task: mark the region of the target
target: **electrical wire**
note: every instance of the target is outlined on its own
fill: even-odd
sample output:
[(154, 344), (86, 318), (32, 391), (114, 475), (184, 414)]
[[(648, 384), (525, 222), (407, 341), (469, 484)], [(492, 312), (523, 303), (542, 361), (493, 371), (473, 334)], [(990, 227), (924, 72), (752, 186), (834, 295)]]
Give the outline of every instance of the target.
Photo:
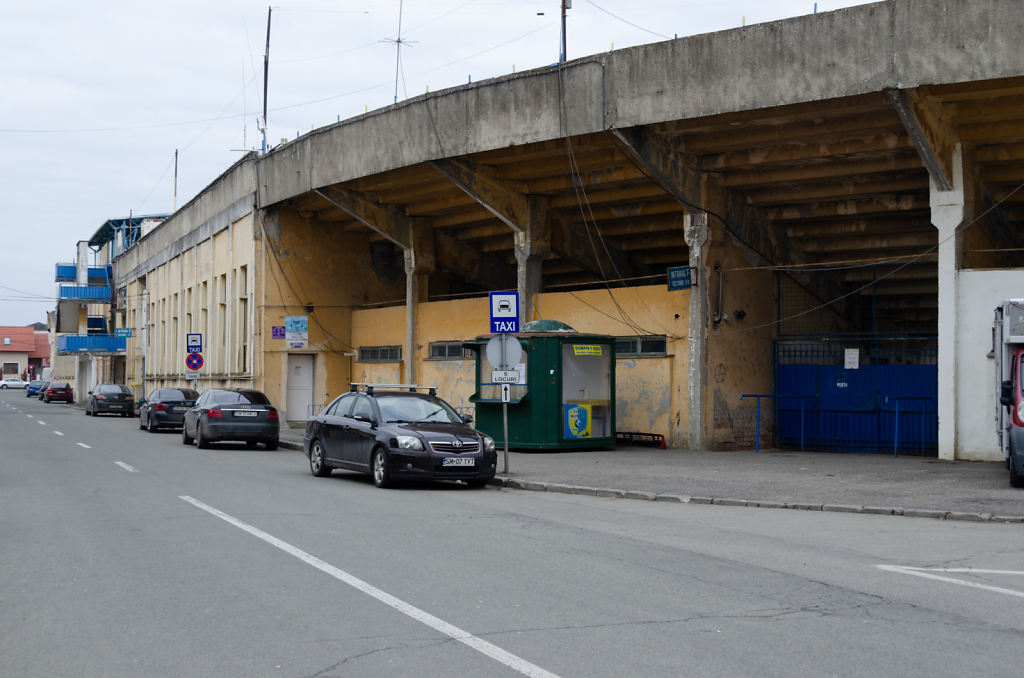
[(645, 32), (667, 40), (672, 38), (645, 28), (614, 14), (600, 6), (591, 0), (584, 0), (589, 4), (600, 11), (616, 19), (621, 22)]

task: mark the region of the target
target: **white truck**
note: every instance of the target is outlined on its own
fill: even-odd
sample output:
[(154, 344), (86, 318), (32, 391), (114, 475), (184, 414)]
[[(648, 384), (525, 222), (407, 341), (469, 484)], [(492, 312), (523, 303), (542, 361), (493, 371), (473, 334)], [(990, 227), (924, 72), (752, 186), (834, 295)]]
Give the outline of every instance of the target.
[(999, 396), (996, 408), (996, 424), (999, 443), (1010, 473), (1010, 484), (1014, 487), (1024, 487), (1024, 299), (1005, 300), (996, 310), (993, 327), (993, 353), (995, 361), (995, 373)]

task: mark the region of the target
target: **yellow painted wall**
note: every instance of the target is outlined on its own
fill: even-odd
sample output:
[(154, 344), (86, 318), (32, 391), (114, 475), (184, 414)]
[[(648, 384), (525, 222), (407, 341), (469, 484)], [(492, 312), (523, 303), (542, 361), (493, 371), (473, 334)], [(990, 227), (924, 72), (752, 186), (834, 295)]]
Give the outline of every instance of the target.
[[(668, 292), (664, 285), (613, 290), (614, 300), (607, 290), (544, 294), (539, 297), (538, 316), (567, 323), (581, 333), (605, 334), (615, 336), (666, 335), (668, 354), (664, 357), (619, 359), (616, 368), (617, 430), (664, 434), (672, 445), (686, 445), (685, 425), (688, 409), (687, 363), (688, 292)], [(457, 407), (470, 407), (469, 398), (475, 390), (475, 362), (471, 360), (428, 360), (430, 342), (470, 340), (488, 333), (488, 301), (486, 297), (418, 304), (418, 332), (416, 346), (420, 384), (438, 386), (440, 395)], [(357, 346), (405, 345), (405, 307), (355, 310), (352, 314), (352, 344)], [(355, 363), (353, 381), (377, 383), (402, 383), (401, 363)], [(622, 318), (614, 302), (629, 310), (629, 318)]]

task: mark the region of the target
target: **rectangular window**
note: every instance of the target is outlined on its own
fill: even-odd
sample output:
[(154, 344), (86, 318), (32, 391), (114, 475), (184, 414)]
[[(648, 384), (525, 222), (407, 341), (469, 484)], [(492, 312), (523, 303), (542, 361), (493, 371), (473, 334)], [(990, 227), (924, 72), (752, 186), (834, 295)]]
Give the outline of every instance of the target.
[(4, 374), (17, 375), (19, 370), (19, 363), (15, 362), (10, 363), (4, 362), (2, 369)]
[(359, 347), (359, 362), (374, 362), (378, 363), (391, 362), (401, 362), (402, 358), (402, 347), (399, 345), (391, 345), (389, 346), (365, 346)]
[(667, 355), (667, 341), (665, 336), (653, 335), (646, 336), (618, 337), (615, 344), (617, 358), (628, 357), (659, 357)]
[(466, 360), (474, 358), (474, 354), (470, 349), (463, 348), (463, 341), (442, 341), (429, 343), (429, 359), (436, 360)]

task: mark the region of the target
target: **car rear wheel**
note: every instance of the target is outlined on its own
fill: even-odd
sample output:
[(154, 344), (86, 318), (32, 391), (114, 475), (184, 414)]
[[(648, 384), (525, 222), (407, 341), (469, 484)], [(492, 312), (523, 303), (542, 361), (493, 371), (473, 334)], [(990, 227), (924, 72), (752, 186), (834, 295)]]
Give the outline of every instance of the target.
[(87, 404), (84, 411), (85, 416), (91, 416), (92, 414), (88, 405), (89, 404)]
[(187, 432), (187, 428), (183, 421), (182, 430), (182, 443), (185, 445), (193, 445), (193, 438), (189, 436)]
[(139, 420), (139, 430), (144, 429), (146, 428), (145, 419), (140, 411)]
[(325, 477), (331, 474), (331, 469), (325, 463), (322, 446), (319, 440), (314, 440), (310, 446), (309, 464), (311, 473), (317, 477)]
[(1010, 482), (1011, 486), (1017, 488), (1024, 487), (1024, 477), (1016, 472), (1016, 461), (1012, 449), (1009, 459)]
[(374, 449), (372, 460), (372, 474), (374, 483), (377, 487), (382, 488), (389, 487), (391, 483), (390, 474), (387, 464), (387, 457), (385, 451), (381, 448)]
[(267, 450), (272, 451), (278, 449), (279, 444), (279, 440), (269, 440), (264, 443)]
[(199, 449), (208, 449), (210, 445), (210, 440), (206, 436), (201, 423), (197, 423), (196, 444)]

